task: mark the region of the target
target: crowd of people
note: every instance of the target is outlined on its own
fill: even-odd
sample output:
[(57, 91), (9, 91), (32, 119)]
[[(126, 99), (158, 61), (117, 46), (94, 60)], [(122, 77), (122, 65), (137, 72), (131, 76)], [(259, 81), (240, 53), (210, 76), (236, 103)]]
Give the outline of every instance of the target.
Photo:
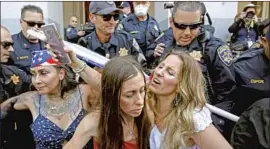
[[(169, 19), (170, 28), (162, 32), (155, 18), (149, 15), (148, 11), (151, 3), (146, 1), (122, 2), (119, 8), (112, 2), (92, 2), (89, 6), (89, 20), (94, 30), (89, 33), (76, 29), (77, 19), (74, 15), (70, 19), (70, 24), (65, 31), (66, 39), (70, 42), (79, 44), (105, 57), (110, 59), (103, 68), (85, 62), (76, 56), (72, 49), (65, 48), (65, 52), (70, 56), (71, 64), (60, 64), (50, 45), (26, 33), (28, 29), (38, 31), (45, 23), (42, 9), (33, 5), (27, 5), (22, 8), (20, 22), (22, 30), (18, 33), (11, 36), (7, 26), (1, 26), (1, 39), (0, 98), (1, 107), (0, 118), (1, 131), (0, 148), (5, 149), (25, 148), (30, 149), (78, 149), (118, 149), (122, 148), (135, 149), (267, 149), (269, 145), (269, 58), (270, 38), (269, 19), (259, 22), (256, 15), (259, 11), (257, 6), (252, 4), (247, 5), (239, 16), (228, 30), (232, 33), (232, 40), (229, 44), (214, 36), (214, 27), (210, 25), (205, 25), (205, 20), (207, 9), (202, 2), (175, 2), (171, 11), (172, 15)], [(206, 105), (208, 103), (240, 117), (239, 121), (235, 122), (210, 111)], [(130, 12), (131, 2), (135, 13)], [(242, 51), (235, 56), (235, 51)], [(145, 78), (145, 74), (149, 74), (149, 78)]]

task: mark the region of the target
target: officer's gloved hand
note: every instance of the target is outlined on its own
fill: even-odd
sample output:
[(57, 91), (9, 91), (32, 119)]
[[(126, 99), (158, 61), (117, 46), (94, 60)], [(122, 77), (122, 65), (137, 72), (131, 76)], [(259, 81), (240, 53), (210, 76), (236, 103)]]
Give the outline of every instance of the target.
[(162, 55), (165, 48), (165, 44), (163, 43), (159, 43), (154, 50), (154, 57), (156, 58), (161, 56)]
[(85, 37), (81, 37), (80, 39), (79, 37), (78, 44), (84, 47), (87, 47), (87, 39), (86, 41)]

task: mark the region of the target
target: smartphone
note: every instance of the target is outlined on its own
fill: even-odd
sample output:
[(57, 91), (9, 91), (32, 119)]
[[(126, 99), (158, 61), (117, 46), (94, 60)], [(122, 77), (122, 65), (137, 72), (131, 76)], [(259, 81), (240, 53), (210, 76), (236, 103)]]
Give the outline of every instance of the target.
[(57, 31), (56, 27), (53, 23), (51, 24), (45, 25), (41, 27), (41, 29), (43, 32), (47, 39), (47, 43), (51, 45), (52, 50), (61, 64), (67, 64), (71, 63), (70, 57), (69, 56), (64, 50), (64, 44), (61, 37)]

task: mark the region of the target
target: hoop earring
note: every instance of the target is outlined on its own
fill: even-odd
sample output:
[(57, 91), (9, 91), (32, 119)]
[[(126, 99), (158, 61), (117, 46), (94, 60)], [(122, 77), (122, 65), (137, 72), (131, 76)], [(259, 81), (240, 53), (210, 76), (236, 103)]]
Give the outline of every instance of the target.
[(176, 95), (176, 96), (174, 100), (173, 101), (173, 107), (177, 107), (179, 103), (181, 100), (181, 95), (177, 94)]

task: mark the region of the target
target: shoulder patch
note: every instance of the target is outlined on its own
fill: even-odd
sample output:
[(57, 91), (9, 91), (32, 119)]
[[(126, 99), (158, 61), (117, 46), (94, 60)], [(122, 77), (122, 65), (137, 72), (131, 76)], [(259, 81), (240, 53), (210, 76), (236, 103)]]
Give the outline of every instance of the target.
[(67, 30), (65, 31), (70, 32), (71, 30), (71, 28), (67, 28)]
[(122, 30), (123, 29), (123, 25), (122, 24), (118, 24), (117, 29), (118, 30)]
[(133, 38), (133, 47), (138, 51), (140, 51), (140, 48), (135, 38)]
[(256, 42), (255, 43), (254, 42), (250, 48), (255, 48), (256, 49), (261, 47), (260, 43)]
[(231, 51), (227, 45), (222, 45), (224, 46), (221, 46), (217, 49), (218, 55), (220, 59), (225, 65), (230, 66), (232, 64), (233, 60), (233, 56)]
[(157, 25), (154, 25), (154, 29), (157, 31), (159, 31)]

